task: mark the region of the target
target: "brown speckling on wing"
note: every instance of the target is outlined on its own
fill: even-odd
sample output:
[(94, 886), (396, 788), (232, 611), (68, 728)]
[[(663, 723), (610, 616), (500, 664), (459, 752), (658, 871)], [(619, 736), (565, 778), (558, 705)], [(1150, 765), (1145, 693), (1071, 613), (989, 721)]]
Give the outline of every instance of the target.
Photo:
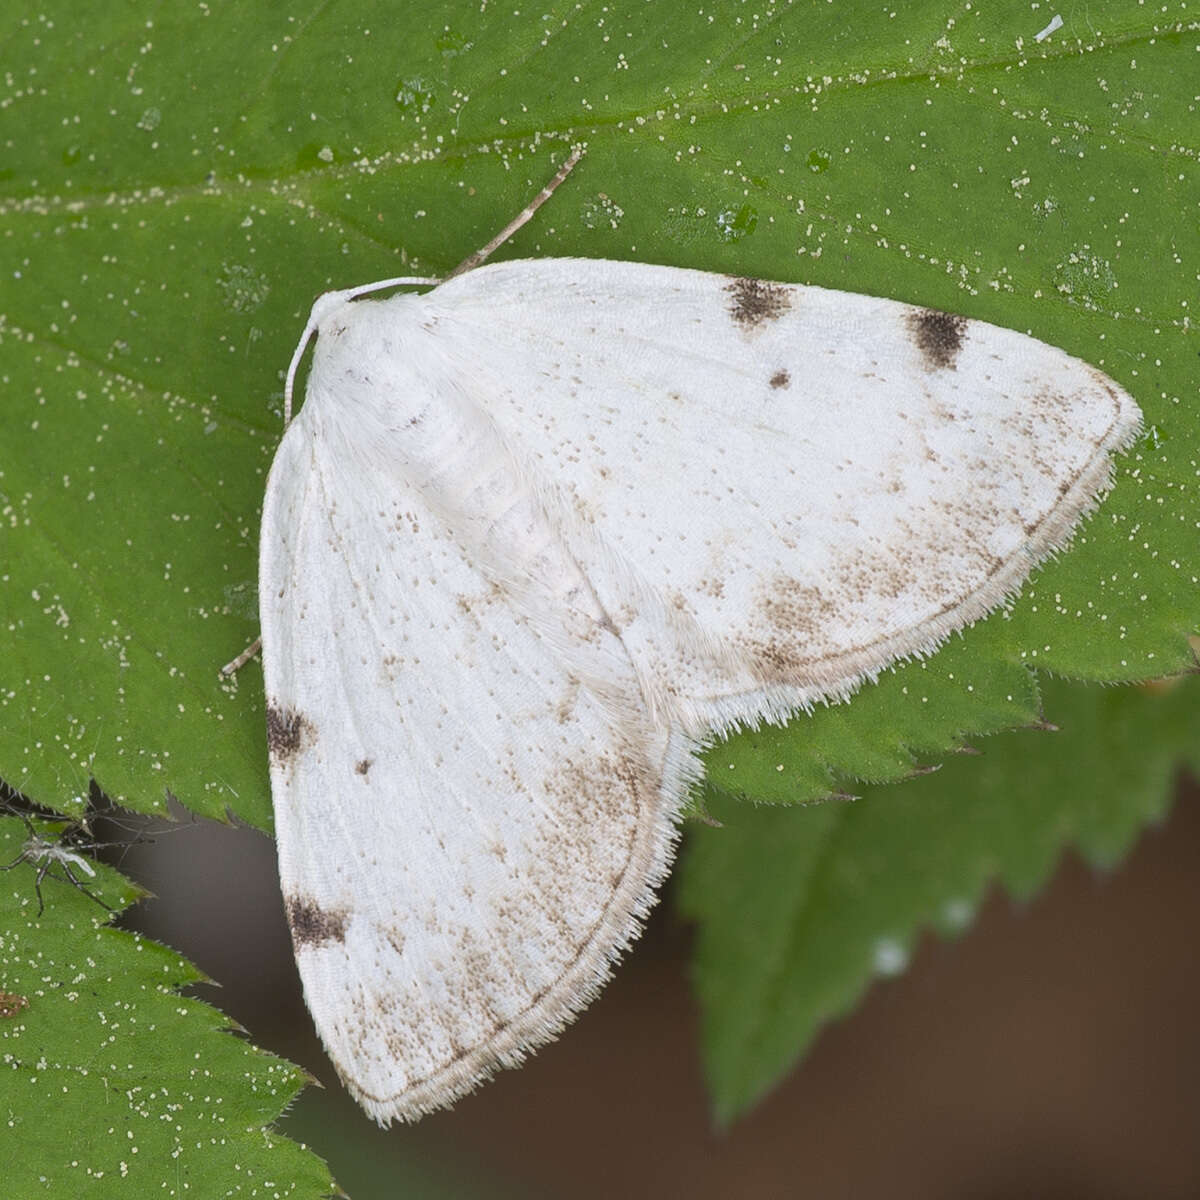
[(0, 1019), (9, 1019), (15, 1017), (19, 1011), (29, 1007), (29, 1001), (25, 996), (0, 990)]
[[(571, 758), (560, 764), (557, 774), (547, 777), (542, 784), (543, 793), (557, 799), (559, 812), (575, 814), (582, 826), (591, 821), (605, 821), (610, 829), (630, 829), (630, 837), (637, 826), (636, 811), (648, 795), (653, 795), (656, 776), (651, 770), (634, 758), (602, 753), (591, 759), (582, 756)], [(567, 853), (578, 852), (569, 842), (560, 848)], [(552, 840), (559, 834), (548, 829), (542, 836)], [(617, 856), (626, 862), (629, 854), (623, 853)]]
[(756, 610), (761, 619), (755, 626), (755, 633), (743, 640), (742, 650), (747, 656), (757, 676), (765, 682), (790, 681), (803, 667), (807, 647), (820, 628), (821, 621), (830, 615), (831, 605), (817, 589), (781, 575), (776, 575), (760, 591), (757, 601)]
[(787, 387), (790, 383), (791, 379), (790, 374), (786, 369), (780, 369), (773, 374), (769, 380), (769, 384), (772, 389), (778, 389)]
[(301, 749), (316, 739), (316, 728), (308, 718), (290, 707), (282, 707), (269, 702), (267, 709), (267, 737), (269, 753), (272, 760), (280, 766), (284, 766), (299, 753)]
[(791, 301), (789, 290), (780, 284), (746, 277), (732, 278), (724, 290), (732, 297), (727, 309), (735, 323), (749, 329), (780, 317), (789, 309)]
[(328, 942), (343, 942), (349, 921), (348, 912), (338, 909), (323, 909), (309, 897), (291, 896), (286, 898), (285, 906), (288, 921), (296, 948), (319, 946)]
[(567, 675), (562, 693), (555, 706), (555, 717), (559, 724), (566, 724), (573, 716), (581, 687), (581, 680), (576, 675)]
[(924, 360), (927, 370), (952, 369), (963, 344), (965, 331), (969, 322), (965, 317), (931, 309), (912, 310), (907, 317), (909, 331)]

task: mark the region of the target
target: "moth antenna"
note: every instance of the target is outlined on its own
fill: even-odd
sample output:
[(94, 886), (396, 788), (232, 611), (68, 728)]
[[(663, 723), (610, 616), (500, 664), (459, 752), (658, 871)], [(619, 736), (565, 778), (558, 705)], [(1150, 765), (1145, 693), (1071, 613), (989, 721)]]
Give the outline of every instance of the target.
[[(315, 302), (289, 365), (284, 390), (284, 427), (291, 423), (295, 376), (310, 339), (318, 329), (320, 321), (330, 308), (371, 292), (395, 286), (436, 285), (445, 280), (425, 277), (399, 277), (374, 282), (349, 289), (324, 293)], [(576, 146), (553, 177), (524, 209), (482, 248), (466, 258), (444, 278), (450, 279), (479, 265), (525, 224), (563, 182), (583, 156), (584, 147)], [(238, 668), (231, 663), (222, 673), (230, 673)]]

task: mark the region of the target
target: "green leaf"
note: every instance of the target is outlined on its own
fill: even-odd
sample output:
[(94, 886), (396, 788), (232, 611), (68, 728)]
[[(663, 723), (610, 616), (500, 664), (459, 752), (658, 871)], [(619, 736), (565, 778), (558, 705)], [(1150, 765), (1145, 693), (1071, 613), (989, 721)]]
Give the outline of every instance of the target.
[[(204, 976), (178, 955), (139, 935), (108, 927), (104, 904), (123, 909), (136, 894), (117, 872), (101, 865), (74, 869), (94, 895), (78, 891), (56, 872), (39, 883), (46, 907), (39, 916), (35, 860), (0, 876), (0, 1102), (7, 1129), (3, 1190), (5, 1195), (94, 1197), (167, 1196), (317, 1197), (333, 1193), (333, 1182), (320, 1160), (299, 1145), (265, 1130), (306, 1083), (305, 1072), (228, 1034), (229, 1021), (213, 1007), (178, 993)], [(16, 862), (28, 836), (24, 825), (15, 817), (0, 818), (0, 863)], [(59, 830), (41, 822), (36, 832), (54, 846)]]
[[(1195, 37), (1179, 31), (1187, 6), (1151, 13), (1112, 2), (1037, 45), (1027, 9), (1003, 3), (945, 21), (922, 7), (884, 23), (864, 7), (799, 6), (759, 19), (733, 4), (676, 13), (668, 31), (645, 5), (615, 5), (597, 27), (570, 8), (520, 15), (435, 4), (407, 29), (378, 27), (350, 3), (328, 6), (301, 20), (245, 6), (160, 12), (131, 5), (87, 19), (62, 1), (15, 27), (4, 51), (10, 78), (54, 78), (54, 88), (28, 87), (6, 111), (8, 158), (0, 220), (11, 270), (1, 282), (7, 449), (0, 485), (9, 522), (3, 601), (11, 637), (0, 765), (37, 797), (79, 793), (93, 775), (114, 798), (161, 811), (168, 788), (196, 812), (270, 826), (258, 669), (225, 682), (216, 669), (254, 637), (257, 516), (265, 471), (278, 436), (279, 378), (316, 292), (410, 269), (442, 272), (475, 248), (529, 200), (573, 140), (590, 147), (577, 173), (506, 252), (638, 258), (879, 292), (1027, 329), (1109, 370), (1144, 406), (1153, 434), (1123, 463), (1119, 487), (1070, 552), (1046, 569), (1010, 612), (967, 634), (978, 687), (958, 723), (975, 732), (1011, 723), (1030, 692), (1007, 668), (1022, 661), (1087, 678), (1130, 679), (1178, 668), (1195, 614), (1194, 336), (1189, 321), (1197, 243), (1196, 182), (1186, 154)], [(946, 746), (948, 723), (913, 732), (915, 701), (890, 679), (887, 712), (838, 716), (853, 771), (891, 773), (899, 742)], [(789, 752), (799, 780), (820, 776), (823, 752), (793, 730)]]
[(983, 755), (952, 758), (939, 771), (896, 788), (871, 788), (854, 803), (831, 802), (795, 809), (756, 807), (709, 800), (724, 827), (696, 829), (690, 836), (682, 874), (681, 907), (700, 924), (694, 977), (702, 1008), (705, 1063), (716, 1115), (726, 1123), (758, 1098), (794, 1064), (823, 1023), (850, 1010), (874, 977), (903, 971), (917, 934), (928, 925), (950, 935), (969, 925), (988, 885), (998, 880), (1018, 896), (1028, 897), (1048, 879), (1064, 849), (1074, 844), (1098, 867), (1115, 865), (1147, 822), (1163, 816), (1181, 760), (1200, 766), (1200, 741), (1196, 736), (1200, 680), (1163, 690), (1105, 689), (1056, 682), (1047, 687), (1047, 704), (1061, 727), (1056, 734), (1029, 730), (985, 744)]
[[(311, 300), (321, 290), (408, 271), (441, 273), (475, 249), (530, 199), (574, 141), (589, 146), (577, 173), (501, 255), (577, 254), (652, 261), (869, 291), (1025, 329), (1107, 370), (1143, 404), (1149, 433), (1121, 465), (1117, 489), (1072, 545), (1014, 603), (926, 662), (905, 664), (847, 705), (714, 748), (710, 770), (719, 788), (784, 803), (817, 796), (851, 778), (893, 779), (968, 737), (1027, 721), (1039, 711), (1035, 666), (1091, 680), (1141, 679), (1189, 662), (1182, 634), (1197, 627), (1197, 434), (1195, 264), (1200, 257), (1193, 76), (1197, 25), (1183, 0), (1155, 7), (1097, 2), (1042, 44), (1028, 7), (1006, 1), (953, 12), (902, 5), (885, 20), (867, 3), (672, 6), (669, 22), (654, 5), (617, 0), (600, 11), (557, 2), (529, 11), (459, 2), (389, 12), (344, 0), (323, 5), (80, 5), (52, 0), (10, 20), (0, 44), (1, 139), (0, 416), (0, 625), (5, 631), (0, 710), (0, 775), (74, 812), (91, 779), (132, 808), (162, 812), (169, 791), (198, 813), (270, 827), (260, 674), (254, 666), (225, 681), (216, 670), (256, 635), (256, 527), (265, 473), (278, 437), (281, 379)], [(90, 968), (137, 998), (118, 937), (97, 931)], [(48, 918), (22, 930), (27, 962), (64, 954)], [(179, 1071), (190, 1047), (185, 1036), (160, 1069)]]

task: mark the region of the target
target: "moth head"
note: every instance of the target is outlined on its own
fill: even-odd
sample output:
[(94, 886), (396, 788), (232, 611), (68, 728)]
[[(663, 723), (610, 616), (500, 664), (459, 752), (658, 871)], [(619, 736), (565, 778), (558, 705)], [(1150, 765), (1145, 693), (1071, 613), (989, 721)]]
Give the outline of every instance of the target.
[(438, 279), (422, 277), (397, 277), (354, 287), (349, 289), (329, 291), (319, 295), (312, 307), (304, 329), (293, 354), (286, 377), (284, 400), (284, 424), (290, 424), (293, 410), (292, 402), (295, 376), (307, 346), (314, 334), (325, 332), (339, 310), (347, 306), (359, 296), (397, 286), (426, 286), (438, 284)]

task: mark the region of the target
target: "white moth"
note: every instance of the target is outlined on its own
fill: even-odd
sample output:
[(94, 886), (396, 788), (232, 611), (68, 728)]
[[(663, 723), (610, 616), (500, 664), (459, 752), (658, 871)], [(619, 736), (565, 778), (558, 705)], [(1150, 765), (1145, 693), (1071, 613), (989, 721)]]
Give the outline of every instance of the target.
[(630, 262), (552, 259), (483, 265), (424, 293), (355, 301), (362, 288), (320, 297), (308, 325), (318, 335), (302, 410), (285, 432), (271, 471), (263, 510), (260, 593), (271, 774), (282, 886), (307, 1003), (341, 1079), (373, 1118), (416, 1120), (554, 1037), (594, 996), (647, 913), (673, 856), (677, 819), (707, 742), (734, 727), (781, 721), (825, 698), (844, 698), (894, 660), (926, 652), (1009, 597), (1110, 486), (1112, 454), (1136, 436), (1141, 414), (1131, 398), (1103, 374), (1060, 350), (988, 324), (863, 295)]

